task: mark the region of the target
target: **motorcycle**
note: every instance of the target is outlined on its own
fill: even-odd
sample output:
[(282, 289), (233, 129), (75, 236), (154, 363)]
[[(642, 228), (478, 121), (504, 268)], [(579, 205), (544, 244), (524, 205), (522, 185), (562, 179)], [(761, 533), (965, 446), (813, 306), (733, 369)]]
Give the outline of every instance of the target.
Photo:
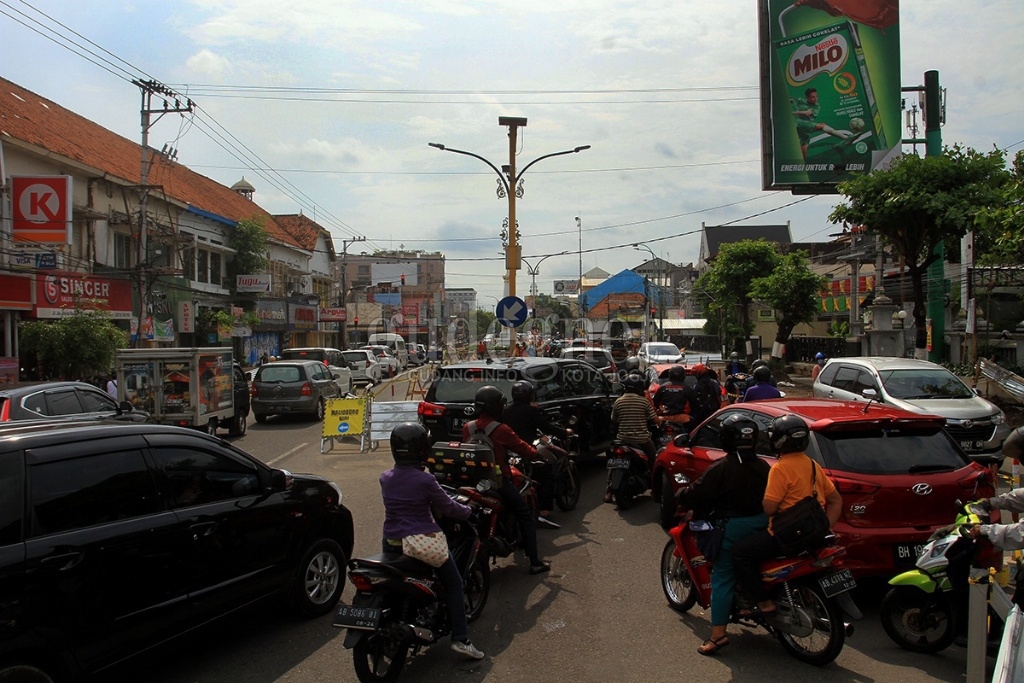
[(748, 373), (737, 373), (726, 378), (724, 387), (730, 404), (738, 402), (743, 396), (745, 392), (752, 380), (752, 375)]
[(563, 511), (570, 511), (577, 506), (581, 493), (581, 485), (579, 473), (574, 457), (577, 452), (578, 437), (571, 435), (563, 442), (556, 437), (541, 434), (532, 444), (538, 453), (538, 459), (533, 461), (519, 460), (519, 467), (527, 477), (534, 480), (534, 469), (540, 466), (549, 468), (555, 504)]
[[(974, 524), (989, 524), (989, 513), (977, 502), (964, 504), (958, 501), (958, 513), (953, 524), (936, 530), (924, 546), (916, 562), (916, 568), (898, 575), (889, 581), (893, 587), (883, 599), (880, 609), (882, 624), (888, 636), (901, 647), (914, 652), (931, 653), (941, 651), (953, 643), (957, 632), (965, 634), (968, 602), (968, 580), (972, 566), (985, 567), (997, 565), (1002, 553), (983, 536), (972, 539), (968, 531)], [(1004, 624), (990, 603), (988, 607), (989, 619), (988, 647), (998, 649)]]
[[(759, 627), (776, 636), (787, 653), (799, 660), (819, 666), (832, 662), (840, 653), (847, 637), (853, 634), (853, 627), (843, 618), (860, 619), (862, 615), (848, 593), (857, 585), (851, 571), (843, 567), (841, 560), (845, 550), (830, 537), (829, 544), (817, 550), (806, 552), (797, 557), (772, 559), (761, 563), (762, 579), (770, 590), (778, 611), (768, 617), (752, 610), (737, 588), (729, 622), (749, 627)], [(709, 530), (709, 522), (692, 519), (692, 513), (685, 513), (669, 532), (670, 539), (664, 548), (661, 559), (661, 580), (664, 593), (672, 609), (684, 613), (698, 603), (705, 610), (710, 609), (712, 564), (698, 548), (695, 532)]]
[[(505, 558), (524, 545), (521, 528), (513, 510), (506, 508), (491, 479), (481, 479), (474, 488), (462, 487), (458, 491), (480, 507), (477, 529), (481, 542), (481, 554), (485, 557), (490, 557), (493, 565), (500, 558)], [(509, 459), (513, 485), (517, 488), (530, 509), (532, 517), (536, 518), (538, 514), (537, 499), (535, 484), (520, 468), (526, 466), (521, 459), (510, 454)]]
[[(430, 566), (416, 559), (397, 553), (383, 553), (349, 561), (349, 576), (356, 593), (351, 604), (339, 604), (333, 620), (333, 626), (348, 629), (343, 647), (353, 650), (354, 667), (358, 679), (364, 683), (396, 680), (404, 667), (407, 657), (449, 635), (451, 630), (443, 589)], [(473, 622), (482, 612), (490, 591), (490, 574), (486, 555), (481, 553), (481, 543), (477, 530), (479, 511), (475, 509), (470, 519), (465, 521), (443, 518), (438, 521), (448, 541), (451, 554), (463, 578), (467, 620)], [(474, 505), (464, 493), (444, 487), (449, 496), (464, 504)]]
[(607, 468), (609, 472), (608, 486), (615, 502), (621, 510), (629, 509), (635, 497), (641, 495), (651, 488), (651, 468), (653, 463), (643, 449), (615, 440), (607, 456)]
[(692, 426), (696, 426), (696, 423), (692, 421), (688, 422), (673, 420), (671, 415), (666, 415), (664, 421), (654, 428), (652, 428), (652, 437), (659, 451), (673, 441), (675, 437), (681, 434), (688, 434)]

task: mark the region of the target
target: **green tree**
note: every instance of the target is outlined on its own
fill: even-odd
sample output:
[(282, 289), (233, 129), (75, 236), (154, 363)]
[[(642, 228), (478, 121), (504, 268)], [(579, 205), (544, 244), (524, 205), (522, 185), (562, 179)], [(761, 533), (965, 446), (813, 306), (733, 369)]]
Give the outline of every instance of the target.
[[(751, 283), (750, 294), (756, 300), (774, 308), (777, 325), (776, 345), (786, 345), (796, 324), (812, 322), (820, 306), (820, 290), (828, 283), (828, 278), (814, 273), (809, 269), (807, 254), (803, 252), (795, 252), (785, 255), (771, 273), (764, 277), (754, 279)], [(778, 346), (773, 346), (772, 358), (781, 358), (774, 353)]]
[(928, 266), (938, 258), (935, 247), (948, 239), (960, 238), (975, 225), (986, 208), (1001, 206), (1001, 194), (1007, 178), (1004, 155), (999, 149), (983, 154), (969, 148), (955, 147), (946, 148), (941, 156), (921, 158), (915, 155), (905, 155), (898, 158), (886, 169), (855, 177), (838, 185), (839, 192), (846, 196), (846, 202), (835, 207), (829, 218), (833, 222), (864, 226), (868, 234), (878, 234), (904, 260), (914, 293), (914, 317), (916, 325), (916, 349), (926, 349), (926, 297), (925, 278)]
[(227, 273), (232, 294), (236, 294), (236, 276), (246, 274), (257, 274), (264, 273), (269, 263), (267, 256), (268, 246), (268, 238), (263, 217), (255, 216), (249, 219), (243, 219), (239, 221), (231, 235), (230, 245), (235, 251), (233, 258), (227, 263)]
[[(755, 299), (751, 293), (751, 285), (754, 280), (774, 271), (781, 259), (776, 245), (763, 239), (723, 243), (709, 270), (702, 275), (695, 284), (695, 291), (705, 299), (709, 313), (708, 320), (719, 318), (719, 333), (727, 332), (731, 348), (740, 348), (753, 329), (748, 310)], [(737, 320), (740, 333), (736, 336), (729, 327), (729, 320)]]
[[(1000, 191), (1000, 202), (993, 206), (984, 208), (980, 213), (978, 222), (991, 247), (979, 257), (979, 262), (992, 265), (1012, 264), (1017, 265), (1024, 263), (1024, 151), (1019, 151), (1015, 157), (1004, 184)], [(981, 253), (976, 242), (976, 253)]]
[(477, 326), (476, 333), (477, 339), (483, 339), (486, 334), (488, 333), (496, 318), (496, 315), (491, 311), (481, 309), (477, 309), (476, 314), (476, 322)]
[(128, 346), (128, 334), (99, 312), (78, 309), (72, 314), (52, 322), (40, 320), (22, 321), (19, 327), (19, 338), (22, 349), (36, 358), (41, 369), (47, 374), (65, 379), (81, 379), (108, 372), (113, 368), (116, 350)]

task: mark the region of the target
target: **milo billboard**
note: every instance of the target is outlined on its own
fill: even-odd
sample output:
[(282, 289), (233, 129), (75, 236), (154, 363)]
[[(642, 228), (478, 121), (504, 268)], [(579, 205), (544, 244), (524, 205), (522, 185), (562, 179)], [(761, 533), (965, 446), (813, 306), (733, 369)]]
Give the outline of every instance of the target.
[(898, 20), (898, 0), (760, 0), (763, 189), (789, 189), (795, 192), (834, 192), (836, 182), (886, 166), (900, 150), (902, 134)]

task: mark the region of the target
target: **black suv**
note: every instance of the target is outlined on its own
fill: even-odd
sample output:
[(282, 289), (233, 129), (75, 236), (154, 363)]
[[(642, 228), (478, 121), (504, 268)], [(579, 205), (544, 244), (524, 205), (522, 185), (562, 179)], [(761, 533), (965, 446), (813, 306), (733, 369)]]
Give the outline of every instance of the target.
[(0, 433), (0, 643), (0, 680), (45, 681), (98, 673), (131, 656), (264, 598), (284, 597), (301, 615), (312, 617), (332, 612), (344, 587), (346, 562), (353, 548), (353, 523), (338, 486), (325, 478), (271, 468), (225, 441), (189, 429), (147, 424), (83, 424), (13, 427)]
[(501, 389), (511, 403), (511, 385), (520, 380), (528, 380), (535, 385), (537, 402), (553, 421), (573, 428), (580, 438), (580, 454), (584, 456), (599, 455), (607, 450), (613, 437), (610, 418), (612, 405), (617, 395), (610, 382), (602, 372), (586, 361), (574, 359), (556, 359), (540, 357), (517, 357), (490, 362), (478, 361), (442, 366), (436, 370), (418, 410), (420, 420), (429, 431), (433, 441), (461, 441), (463, 424), (476, 418), (473, 403), (476, 391), (483, 386), (491, 385)]

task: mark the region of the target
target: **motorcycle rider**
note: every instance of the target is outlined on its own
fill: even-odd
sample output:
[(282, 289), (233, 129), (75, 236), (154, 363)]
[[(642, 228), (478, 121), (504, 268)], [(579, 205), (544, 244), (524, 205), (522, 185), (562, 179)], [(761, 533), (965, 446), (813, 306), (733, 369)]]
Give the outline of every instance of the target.
[(825, 364), (827, 359), (823, 352), (817, 352), (814, 358), (815, 364), (811, 372), (811, 382), (813, 383), (817, 378)]
[[(511, 387), (512, 404), (504, 409), (501, 420), (511, 428), (524, 442), (530, 443), (539, 436), (547, 442), (547, 435), (554, 435), (564, 439), (572, 435), (572, 429), (563, 428), (551, 422), (543, 410), (533, 402), (535, 398), (535, 389), (532, 382), (525, 380), (519, 380)], [(561, 528), (551, 517), (554, 499), (554, 489), (550, 464), (540, 459), (533, 465), (531, 477), (536, 481), (539, 511), (538, 524), (554, 529)]]
[(655, 410), (662, 416), (671, 416), (676, 422), (690, 423), (693, 419), (692, 426), (699, 424), (696, 418), (701, 417), (702, 410), (696, 394), (693, 389), (685, 384), (686, 376), (686, 368), (680, 365), (675, 365), (669, 369), (668, 376), (669, 381), (659, 387), (652, 399)]
[(732, 395), (742, 397), (746, 387), (745, 386), (749, 372), (746, 365), (739, 358), (739, 354), (734, 351), (730, 355), (729, 359), (724, 369), (724, 382), (727, 392)]
[(769, 367), (765, 364), (758, 367), (753, 371), (753, 379), (755, 383), (749, 387), (741, 398), (739, 402), (748, 402), (781, 397), (781, 392), (774, 386), (771, 383), (772, 374)]
[(738, 352), (734, 351), (730, 353), (729, 360), (725, 368), (726, 377), (727, 381), (731, 376), (738, 374), (748, 374), (748, 370), (746, 366), (739, 358)]
[[(664, 419), (656, 413), (651, 403), (643, 395), (647, 384), (640, 374), (629, 374), (622, 381), (624, 392), (613, 404), (611, 417), (617, 441), (642, 449), (651, 461), (655, 457), (656, 449), (648, 423), (660, 424)], [(613, 501), (611, 489), (607, 486), (604, 500), (607, 504)]]
[[(775, 418), (769, 430), (769, 438), (773, 449), (778, 455), (778, 463), (770, 469), (762, 507), (769, 518), (788, 509), (812, 493), (810, 472), (812, 467), (816, 468), (815, 485), (818, 501), (825, 509), (831, 528), (841, 515), (842, 499), (832, 482), (804, 452), (809, 443), (810, 431), (804, 420), (798, 416), (790, 414)], [(781, 549), (771, 530), (770, 519), (768, 528), (754, 533), (738, 541), (732, 548), (737, 581), (744, 595), (755, 607), (750, 611), (766, 616), (773, 615), (777, 610), (761, 579), (759, 564), (763, 560), (781, 555)]]
[(695, 390), (698, 398), (698, 402), (702, 405), (704, 414), (696, 424), (698, 424), (715, 412), (720, 408), (725, 397), (723, 389), (714, 370), (702, 363), (698, 363), (693, 366), (693, 372), (697, 380)]
[(476, 391), (474, 405), (478, 416), (475, 421), (466, 423), (463, 427), (463, 441), (468, 441), (472, 424), (479, 431), (483, 431), (492, 422), (499, 422), (498, 426), (489, 435), (494, 448), (495, 463), (500, 468), (502, 484), (497, 491), (505, 505), (512, 509), (519, 523), (523, 535), (524, 549), (530, 561), (529, 574), (539, 574), (550, 570), (550, 563), (541, 560), (539, 556), (536, 535), (536, 523), (529, 507), (513, 483), (511, 471), (506, 454), (508, 449), (524, 458), (537, 459), (537, 453), (533, 446), (525, 442), (507, 425), (501, 422), (506, 401), (504, 394), (496, 387), (487, 385)]
[[(470, 516), (471, 508), (455, 501), (446, 494), (433, 476), (424, 471), (423, 463), (430, 450), (430, 441), (426, 429), (418, 423), (403, 423), (394, 428), (389, 439), (395, 466), (381, 474), (379, 479), (385, 511), (382, 546), (385, 553), (402, 553), (402, 539), (407, 536), (425, 534), (430, 535), (443, 534), (432, 514), (432, 506), (444, 515), (463, 520)], [(450, 553), (448, 559), (435, 570), (443, 587), (452, 630), (451, 650), (471, 659), (481, 659), (485, 656), (469, 639), (462, 577)]]
[[(1020, 521), (1009, 524), (991, 524), (975, 525), (970, 528), (970, 535), (975, 539), (984, 534), (992, 544), (1003, 550), (1015, 550), (1024, 549), (1024, 518)], [(981, 501), (982, 506), (989, 511), (993, 509), (1024, 513), (1024, 488), (1018, 488), (1005, 493)], [(1019, 462), (1024, 455), (1024, 426), (1015, 429), (1005, 441), (1002, 448), (1003, 455)], [(1024, 572), (1018, 572), (1012, 601), (1024, 610)]]
[(711, 578), (711, 635), (698, 649), (699, 655), (712, 655), (729, 643), (727, 629), (733, 605), (733, 596), (736, 579), (732, 548), (738, 540), (767, 527), (768, 519), (762, 506), (770, 467), (754, 453), (760, 431), (755, 421), (745, 415), (734, 413), (722, 420), (720, 435), (722, 449), (726, 451), (726, 456), (712, 463), (697, 481), (677, 493), (680, 502), (694, 511), (694, 518), (706, 519), (725, 530), (718, 556), (714, 561)]

